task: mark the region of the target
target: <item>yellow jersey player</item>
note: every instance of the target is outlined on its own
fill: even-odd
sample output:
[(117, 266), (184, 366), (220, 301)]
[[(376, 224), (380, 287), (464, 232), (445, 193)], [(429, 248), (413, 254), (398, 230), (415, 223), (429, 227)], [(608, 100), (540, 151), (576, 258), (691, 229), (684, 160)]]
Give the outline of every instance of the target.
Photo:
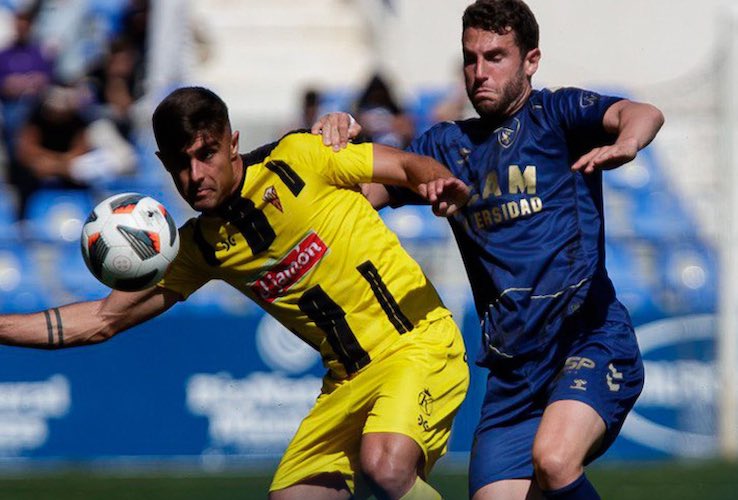
[[(226, 105), (217, 95), (199, 86), (175, 90), (161, 102), (152, 116), (159, 157), (184, 199), (201, 214), (180, 228), (180, 252), (158, 286), (139, 292), (113, 291), (103, 300), (69, 305), (37, 314), (0, 316), (0, 341), (7, 344), (52, 348), (97, 343), (165, 311), (213, 278), (223, 280), (259, 304), (285, 326), (321, 353), (327, 372), (316, 404), (301, 424), (278, 466), (270, 490), (270, 499), (318, 499), (360, 497), (372, 492), (379, 498), (441, 498), (424, 480), (436, 460), (445, 452), (451, 424), (469, 385), (463, 338), (430, 282), (361, 194), (360, 184), (375, 181), (413, 188), (448, 215), (465, 203), (468, 188), (432, 159), (373, 144), (351, 144), (337, 152), (323, 145), (320, 138), (307, 132), (289, 134), (277, 142), (242, 156), (238, 150), (239, 131), (232, 131)], [(51, 342), (53, 330), (64, 331), (64, 344)]]

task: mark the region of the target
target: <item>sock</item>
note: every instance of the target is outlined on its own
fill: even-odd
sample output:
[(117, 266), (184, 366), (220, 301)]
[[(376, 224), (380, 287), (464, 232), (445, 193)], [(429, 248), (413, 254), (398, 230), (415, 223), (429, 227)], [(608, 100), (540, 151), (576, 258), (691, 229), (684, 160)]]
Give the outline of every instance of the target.
[(557, 490), (552, 490), (542, 491), (544, 498), (556, 500), (600, 500), (600, 497), (591, 483), (587, 479), (585, 474), (583, 474), (573, 482)]
[(428, 484), (419, 477), (417, 477), (413, 487), (401, 497), (401, 500), (443, 500), (440, 494)]

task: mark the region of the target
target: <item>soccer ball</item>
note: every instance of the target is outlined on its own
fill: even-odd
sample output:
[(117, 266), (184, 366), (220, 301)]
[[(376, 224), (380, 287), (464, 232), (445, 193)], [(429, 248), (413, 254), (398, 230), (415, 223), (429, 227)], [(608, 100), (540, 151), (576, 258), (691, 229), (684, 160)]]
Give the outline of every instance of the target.
[(142, 290), (155, 284), (160, 280), (179, 251), (179, 235), (174, 221), (162, 204), (150, 197), (136, 193), (124, 193), (109, 197), (95, 207), (83, 225), (81, 239), (82, 253), (87, 266), (94, 276), (104, 284), (114, 289), (126, 291)]

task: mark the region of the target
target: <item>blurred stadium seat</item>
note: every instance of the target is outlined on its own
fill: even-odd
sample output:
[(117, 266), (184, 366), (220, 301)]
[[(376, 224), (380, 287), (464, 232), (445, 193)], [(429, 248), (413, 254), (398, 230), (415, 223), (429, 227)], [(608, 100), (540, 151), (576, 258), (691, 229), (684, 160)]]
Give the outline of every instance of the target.
[(3, 312), (16, 312), (20, 313), (35, 311), (48, 307), (49, 303), (48, 287), (43, 276), (39, 271), (38, 265), (31, 253), (30, 247), (21, 245), (6, 245), (0, 244), (0, 306)]
[(14, 201), (13, 193), (4, 185), (0, 183), (0, 240), (17, 240), (19, 237), (19, 232), (17, 220), (16, 207)]
[(52, 258), (56, 276), (63, 295), (63, 301), (68, 302), (101, 299), (111, 290), (95, 278), (88, 269), (83, 259), (79, 244), (75, 243), (54, 245)]
[(50, 189), (38, 191), (32, 194), (28, 201), (27, 210), (27, 217), (24, 229), (24, 235), (30, 241), (61, 242), (70, 242), (79, 240), (82, 226), (95, 204), (91, 193), (83, 190), (55, 190)]

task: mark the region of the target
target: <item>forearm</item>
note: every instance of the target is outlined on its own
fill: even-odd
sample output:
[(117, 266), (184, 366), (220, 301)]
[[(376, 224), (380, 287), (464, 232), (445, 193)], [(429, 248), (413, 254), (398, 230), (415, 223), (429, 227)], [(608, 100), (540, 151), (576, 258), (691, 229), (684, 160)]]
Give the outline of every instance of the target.
[(452, 173), (443, 165), (432, 158), (387, 147), (374, 143), (374, 160), (373, 181), (377, 183), (404, 186), (417, 192), (419, 186), (437, 179), (453, 178)]
[(114, 333), (105, 321), (99, 317), (102, 301), (77, 303), (30, 314), (13, 314), (0, 316), (0, 344), (46, 349), (54, 349), (99, 343), (111, 337)]

